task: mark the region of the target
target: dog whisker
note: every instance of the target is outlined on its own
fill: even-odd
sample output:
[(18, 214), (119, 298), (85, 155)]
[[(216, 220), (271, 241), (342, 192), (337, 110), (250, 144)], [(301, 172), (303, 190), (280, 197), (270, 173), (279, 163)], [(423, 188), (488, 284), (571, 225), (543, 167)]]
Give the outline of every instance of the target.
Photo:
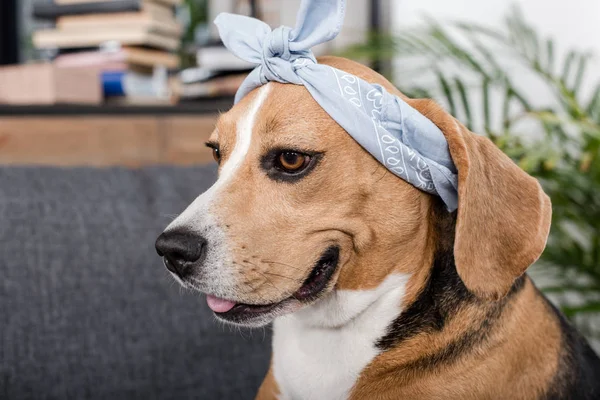
[(381, 165), (379, 164), (378, 164), (375, 169), (371, 174), (372, 175), (373, 175), (379, 170)]
[(257, 265), (249, 261), (246, 262), (257, 268), (256, 271), (257, 272), (263, 276), (263, 278), (281, 294), (285, 295), (286, 297), (291, 296), (293, 296), (293, 293), (289, 293), (288, 291), (284, 291), (280, 289), (272, 283), (272, 282), (265, 274), (265, 273), (270, 275), (277, 276), (293, 280), (293, 281), (298, 283), (302, 282), (290, 277), (285, 276), (273, 273), (270, 273), (266, 271), (263, 272), (259, 270)]
[(384, 172), (382, 176), (375, 182), (376, 184), (383, 179), (388, 172), (388, 170), (384, 168)]
[(266, 282), (272, 286), (276, 291), (287, 296), (286, 291), (283, 291), (274, 284), (264, 273), (260, 271), (255, 271), (257, 272), (261, 275), (262, 275)]
[[(244, 295), (246, 295), (252, 293), (253, 293), (254, 290), (249, 291), (244, 289), (245, 288), (238, 284), (235, 284), (235, 290), (240, 292)], [(245, 285), (248, 286), (252, 288), (249, 284)]]
[(300, 283), (303, 281), (301, 280), (296, 278), (290, 277), (283, 275), (278, 274), (265, 271), (263, 271), (263, 273), (269, 275), (283, 278), (288, 279), (294, 282)]
[(178, 214), (169, 214), (161, 213), (160, 216), (164, 218), (169, 218), (167, 219), (173, 220), (177, 218), (178, 216)]
[(251, 289), (252, 290), (248, 292), (245, 294), (255, 293), (257, 289), (261, 286), (260, 282), (256, 287), (252, 285), (248, 282), (243, 282), (243, 284)]
[[(268, 304), (269, 303), (264, 297), (259, 294), (255, 292), (255, 289), (253, 289), (253, 293), (254, 293), (258, 296), (260, 301), (264, 304)], [(242, 283), (245, 285), (251, 287), (249, 284), (245, 283)]]
[(266, 281), (268, 283), (281, 295), (283, 295), (283, 297), (287, 297), (291, 296), (295, 298), (297, 300), (293, 293), (288, 292), (290, 291), (282, 290), (278, 287), (262, 272), (258, 270), (257, 271), (260, 275), (261, 274)]
[[(262, 271), (262, 273), (264, 273), (270, 275), (284, 278), (289, 279), (296, 282), (301, 282), (301, 281), (295, 278), (287, 276), (274, 273), (266, 271)], [(258, 271), (259, 266), (250, 261), (248, 261), (246, 262), (257, 268)]]
[(257, 265), (250, 261), (248, 261), (246, 262), (255, 267), (256, 267), (256, 271), (262, 274), (264, 273), (269, 275), (276, 276), (288, 279), (295, 281), (298, 281), (294, 278), (278, 274), (265, 271), (260, 271), (258, 265)]
[(280, 265), (294, 269), (301, 271), (301, 269), (285, 263), (274, 261), (265, 260), (261, 260), (261, 262), (269, 264), (276, 264)]

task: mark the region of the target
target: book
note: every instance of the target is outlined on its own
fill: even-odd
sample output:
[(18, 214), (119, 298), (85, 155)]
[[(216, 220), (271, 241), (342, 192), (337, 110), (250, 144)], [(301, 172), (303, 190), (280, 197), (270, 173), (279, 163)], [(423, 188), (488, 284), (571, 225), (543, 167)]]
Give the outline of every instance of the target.
[(103, 92), (104, 96), (108, 97), (113, 96), (125, 96), (125, 91), (123, 82), (125, 77), (126, 71), (107, 71), (102, 73), (101, 78), (102, 83), (103, 87)]
[(124, 47), (114, 50), (104, 51), (100, 50), (96, 51), (87, 51), (65, 54), (60, 55), (54, 59), (54, 64), (61, 67), (104, 66), (111, 63), (121, 63), (145, 67), (163, 66), (169, 69), (175, 69), (179, 67), (179, 58), (174, 54), (162, 51), (133, 47)]
[(230, 96), (235, 94), (239, 87), (248, 74), (237, 74), (211, 79), (210, 81), (188, 84), (182, 84), (181, 82), (177, 82), (172, 85), (173, 92), (176, 97), (183, 99), (189, 99), (205, 97)]
[(105, 13), (117, 13), (143, 11), (150, 13), (158, 17), (173, 18), (173, 9), (162, 3), (155, 2), (148, 0), (105, 0), (101, 1), (90, 2), (61, 4), (53, 3), (34, 3), (33, 10), (33, 17), (39, 19), (55, 20), (57, 18), (67, 16)]
[(48, 63), (42, 64), (33, 64), (10, 66), (0, 68), (0, 103), (20, 105), (45, 105), (61, 103), (78, 104), (100, 104), (102, 100), (102, 91), (97, 69), (91, 68), (60, 68)]
[(78, 66), (74, 65), (69, 66), (53, 63), (56, 67), (61, 68), (93, 68), (100, 72), (105, 71), (111, 71), (122, 70), (124, 71), (129, 69), (132, 67), (130, 65), (124, 62), (116, 61), (108, 61), (94, 65), (83, 66), (83, 65)]
[(201, 82), (205, 82), (215, 78), (220, 77), (236, 74), (240, 74), (240, 70), (212, 70), (200, 67), (193, 67), (182, 70), (179, 74), (178, 79), (184, 84), (188, 84)]
[(131, 106), (171, 106), (176, 104), (173, 99), (169, 97), (165, 98), (152, 97), (140, 96), (124, 96), (122, 97), (110, 97), (106, 98), (104, 104), (112, 106), (120, 106), (124, 107)]
[(135, 98), (169, 98), (169, 85), (167, 75), (158, 74), (150, 75), (127, 71), (104, 71), (101, 75), (102, 86), (104, 96), (111, 97), (125, 96)]
[(119, 29), (101, 30), (74, 31), (55, 29), (41, 30), (34, 32), (32, 37), (35, 47), (40, 48), (61, 48), (65, 49), (74, 48), (85, 48), (98, 46), (104, 43), (111, 42), (117, 42), (124, 46), (131, 46), (133, 45), (146, 46), (168, 50), (176, 50), (179, 46), (180, 42), (178, 38), (169, 37), (153, 31), (149, 31), (143, 27), (124, 27)]
[(89, 30), (117, 30), (126, 27), (136, 27), (145, 28), (151, 31), (155, 31), (168, 36), (180, 37), (183, 30), (181, 25), (176, 21), (174, 17), (167, 19), (145, 11), (130, 12), (107, 14), (95, 14), (72, 16), (65, 16), (57, 18), (55, 27), (62, 31)]
[(212, 46), (208, 47), (204, 47), (197, 50), (196, 56), (197, 66), (210, 70), (246, 70), (253, 69), (255, 65), (239, 58), (231, 53), (228, 49), (223, 46)]
[(183, 70), (179, 73), (179, 78), (182, 84), (187, 84), (200, 82), (204, 82), (216, 77), (219, 75), (219, 71), (212, 70), (200, 67), (196, 67), (192, 68), (188, 68)]

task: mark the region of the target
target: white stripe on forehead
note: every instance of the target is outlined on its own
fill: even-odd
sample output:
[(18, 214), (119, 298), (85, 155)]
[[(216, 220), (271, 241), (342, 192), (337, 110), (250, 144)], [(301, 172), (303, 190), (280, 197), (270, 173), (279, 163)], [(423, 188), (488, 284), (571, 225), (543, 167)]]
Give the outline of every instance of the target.
[(236, 123), (236, 141), (232, 152), (222, 167), (220, 175), (217, 181), (205, 192), (194, 200), (183, 213), (172, 222), (167, 229), (178, 227), (185, 227), (194, 229), (211, 222), (207, 220), (203, 221), (200, 220), (211, 218), (208, 214), (208, 208), (220, 189), (232, 178), (243, 162), (249, 150), (251, 143), (253, 130), (259, 110), (270, 92), (271, 84), (266, 84), (257, 90), (255, 98), (251, 100), (247, 110)]
[(237, 121), (236, 128), (236, 142), (233, 150), (228, 160), (223, 166), (219, 180), (227, 181), (239, 167), (242, 163), (250, 147), (252, 136), (252, 132), (256, 121), (256, 117), (260, 108), (267, 96), (270, 90), (270, 85), (268, 84), (260, 88), (256, 96), (252, 101), (246, 113)]

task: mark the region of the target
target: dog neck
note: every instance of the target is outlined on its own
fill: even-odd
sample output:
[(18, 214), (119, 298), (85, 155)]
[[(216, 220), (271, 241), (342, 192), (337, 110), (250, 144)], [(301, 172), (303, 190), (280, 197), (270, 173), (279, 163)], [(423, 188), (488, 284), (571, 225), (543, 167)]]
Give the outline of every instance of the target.
[[(433, 260), (432, 267), (422, 267), (426, 273), (405, 274), (393, 271), (376, 288), (365, 290), (336, 290), (313, 305), (296, 313), (279, 318), (274, 324), (273, 355), (273, 372), (283, 398), (348, 398), (362, 371), (379, 355), (393, 348), (395, 354), (403, 354), (404, 364), (421, 368), (424, 364), (448, 362), (459, 354), (463, 348), (484, 339), (493, 323), (501, 316), (504, 305), (511, 298), (510, 293), (506, 301), (484, 304), (467, 290), (457, 273), (452, 250), (455, 217), (435, 207), (432, 213), (432, 239), (436, 244), (431, 250), (434, 254), (423, 258)], [(427, 348), (435, 348), (430, 344), (443, 336), (451, 318), (469, 307), (475, 310), (468, 315), (474, 320), (463, 325), (468, 328), (459, 330), (453, 351), (440, 353), (441, 357), (417, 356), (409, 349), (414, 346), (416, 337)], [(518, 291), (523, 285), (524, 277), (516, 283), (512, 292)]]
[[(362, 370), (386, 349), (378, 343), (388, 336), (389, 330), (400, 317), (406, 298), (415, 298), (417, 293), (409, 293), (419, 289), (425, 279), (428, 267), (418, 266), (415, 274), (399, 272), (403, 269), (393, 265), (401, 259), (402, 248), (392, 256), (387, 248), (386, 260), (381, 260), (379, 265), (368, 264), (369, 268), (387, 269), (391, 272), (374, 288), (354, 290), (335, 290), (316, 303), (295, 313), (277, 319), (274, 323), (272, 371), (279, 387), (281, 398), (316, 398), (339, 399), (347, 398)], [(432, 254), (422, 254), (424, 262), (431, 261)], [(424, 245), (428, 250), (433, 247)]]
[(339, 399), (346, 398), (360, 373), (381, 351), (375, 344), (385, 333), (388, 327), (401, 314), (401, 305), (409, 275), (391, 274), (377, 288), (363, 291), (351, 290), (341, 290), (333, 292), (317, 303), (299, 312), (279, 318), (274, 322), (273, 355), (273, 372), (283, 398), (316, 398)]
[[(364, 371), (380, 354), (393, 351), (395, 362), (383, 364), (395, 371), (400, 367), (406, 370), (429, 370), (457, 360), (469, 348), (486, 342), (497, 321), (502, 317), (505, 306), (515, 294), (523, 288), (526, 277), (520, 278), (515, 284), (511, 292), (503, 301), (483, 303), (466, 290), (456, 271), (451, 253), (438, 253), (430, 274), (415, 300), (409, 304), (405, 303), (406, 289), (410, 276), (392, 273), (377, 289), (361, 291), (336, 291), (318, 303), (298, 313), (279, 318), (274, 324), (273, 355), (273, 372), (283, 399), (310, 398), (347, 399)], [(459, 316), (459, 328), (454, 317), (461, 314), (468, 310), (470, 321), (465, 321)], [(414, 348), (433, 349), (433, 353), (414, 352)], [(447, 342), (437, 353), (435, 342)]]

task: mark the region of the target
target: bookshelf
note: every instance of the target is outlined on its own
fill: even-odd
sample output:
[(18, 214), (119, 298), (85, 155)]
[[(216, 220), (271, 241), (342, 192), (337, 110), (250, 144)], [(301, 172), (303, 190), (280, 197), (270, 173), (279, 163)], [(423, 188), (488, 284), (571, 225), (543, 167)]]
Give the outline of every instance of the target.
[[(0, 165), (35, 164), (66, 166), (137, 166), (161, 164), (190, 165), (212, 161), (211, 153), (205, 149), (204, 142), (212, 130), (219, 111), (227, 111), (232, 105), (232, 98), (212, 98), (172, 106), (78, 105), (26, 106), (0, 105)], [(33, 22), (29, 16), (32, 0), (0, 0), (0, 65), (27, 60), (31, 57), (19, 36), (31, 30)], [(386, 24), (386, 5), (389, 0), (369, 0), (348, 11), (349, 34), (339, 45), (356, 40), (355, 34), (381, 30)], [(296, 10), (300, 0), (295, 0), (293, 7), (286, 3), (288, 23), (293, 24)], [(250, 10), (255, 10), (258, 3), (250, 0)], [(215, 1), (214, 5), (222, 6), (225, 1)]]
[(109, 116), (156, 115), (183, 115), (208, 114), (227, 111), (233, 104), (233, 97), (218, 97), (216, 98), (208, 98), (197, 101), (186, 103), (182, 103), (175, 105), (159, 105), (155, 106), (137, 105), (112, 105), (108, 104), (98, 105), (72, 105), (68, 104), (60, 105), (6, 105), (0, 104), (0, 118), (7, 117), (53, 116), (71, 116), (76, 115), (83, 116), (104, 115)]

